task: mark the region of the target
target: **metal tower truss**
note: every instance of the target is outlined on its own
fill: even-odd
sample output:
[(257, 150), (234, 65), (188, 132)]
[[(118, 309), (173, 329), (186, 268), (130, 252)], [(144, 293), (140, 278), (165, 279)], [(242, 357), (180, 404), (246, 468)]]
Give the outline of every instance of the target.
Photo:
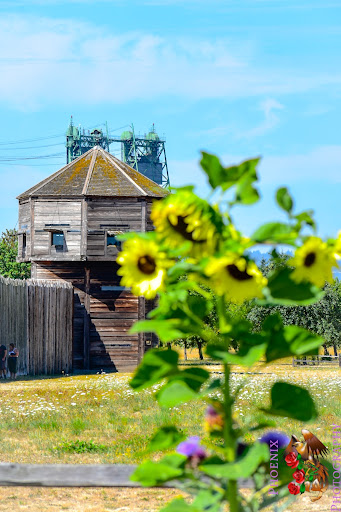
[(133, 125), (131, 125), (131, 130), (122, 132), (121, 137), (110, 136), (106, 125), (106, 136), (101, 129), (95, 129), (90, 132), (86, 133), (84, 129), (78, 128), (73, 125), (72, 116), (66, 135), (66, 142), (67, 164), (93, 147), (99, 145), (105, 150), (109, 152), (111, 143), (121, 143), (121, 160), (161, 186), (166, 187), (170, 185), (166, 154), (165, 145), (165, 139), (158, 136), (153, 125), (148, 134), (143, 137), (137, 136), (136, 138)]
[(96, 145), (100, 146), (109, 153), (110, 145), (113, 141), (108, 134), (108, 129), (106, 129), (106, 135), (103, 134), (103, 131), (97, 128), (87, 132), (80, 127), (78, 128), (73, 125), (72, 116), (66, 135), (66, 151), (67, 163), (69, 163), (83, 154)]
[(121, 157), (122, 161), (139, 171), (139, 172), (163, 187), (166, 187), (170, 185), (165, 146), (165, 138), (161, 139), (155, 131), (154, 125), (148, 134), (143, 137), (135, 136), (134, 128), (131, 124), (131, 130), (123, 132), (120, 138), (113, 139), (113, 142), (121, 142)]

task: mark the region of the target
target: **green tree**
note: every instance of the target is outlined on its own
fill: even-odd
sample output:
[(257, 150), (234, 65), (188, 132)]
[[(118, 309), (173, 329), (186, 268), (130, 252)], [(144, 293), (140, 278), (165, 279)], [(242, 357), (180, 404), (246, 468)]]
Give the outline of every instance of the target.
[[(333, 346), (334, 354), (337, 355), (337, 347), (340, 346), (341, 338), (341, 283), (336, 279), (332, 284), (326, 283), (322, 299), (315, 303), (307, 306), (291, 306), (279, 305), (268, 307), (258, 306), (254, 303), (248, 312), (247, 318), (254, 326), (255, 331), (260, 331), (263, 323), (270, 314), (279, 313), (283, 321), (284, 325), (297, 325), (321, 336), (325, 341), (323, 345), (326, 355), (328, 352), (327, 347)], [(279, 254), (267, 261), (265, 259), (260, 263), (260, 268), (266, 277), (272, 272), (284, 267), (289, 258), (287, 254)]]
[(18, 250), (17, 235), (17, 231), (14, 229), (8, 229), (2, 233), (0, 240), (0, 275), (11, 278), (16, 279), (25, 279), (30, 278), (30, 263), (25, 263), (27, 262), (20, 263), (16, 261)]

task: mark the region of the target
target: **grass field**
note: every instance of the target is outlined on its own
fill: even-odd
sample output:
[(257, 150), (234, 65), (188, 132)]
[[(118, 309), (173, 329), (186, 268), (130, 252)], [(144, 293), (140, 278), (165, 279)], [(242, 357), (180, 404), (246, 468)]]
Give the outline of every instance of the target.
[[(0, 427), (1, 445), (0, 462), (46, 463), (137, 463), (146, 457), (145, 450), (150, 437), (157, 427), (167, 423), (172, 423), (183, 429), (187, 435), (199, 434), (205, 437), (202, 426), (203, 405), (189, 403), (170, 409), (161, 409), (153, 398), (153, 391), (148, 390), (135, 394), (129, 387), (129, 375), (119, 374), (102, 374), (44, 379), (25, 378), (16, 382), (0, 381)], [(235, 368), (232, 377), (234, 387), (244, 381), (244, 387), (235, 407), (239, 421), (255, 422), (258, 414), (257, 406), (265, 407), (268, 403), (271, 384), (279, 379), (307, 386), (315, 398), (320, 414), (320, 418), (306, 426), (328, 444), (331, 439), (331, 425), (341, 420), (341, 371), (336, 367), (325, 369), (321, 367), (293, 368), (287, 363), (265, 368), (258, 364), (248, 375), (240, 368)], [(0, 510), (88, 510), (157, 510), (165, 499), (177, 494), (177, 491), (133, 490), (120, 491), (113, 489), (63, 490), (21, 489), (7, 488), (1, 490)], [(286, 418), (279, 418), (277, 422), (278, 429), (299, 435), (303, 424)], [(219, 373), (219, 366), (209, 366), (210, 372)], [(57, 508), (53, 508), (53, 491), (56, 497)], [(81, 498), (83, 502), (83, 508), (75, 508)], [(256, 439), (250, 435), (247, 441)], [(148, 508), (143, 508), (146, 499)], [(129, 506), (129, 495), (133, 498)]]

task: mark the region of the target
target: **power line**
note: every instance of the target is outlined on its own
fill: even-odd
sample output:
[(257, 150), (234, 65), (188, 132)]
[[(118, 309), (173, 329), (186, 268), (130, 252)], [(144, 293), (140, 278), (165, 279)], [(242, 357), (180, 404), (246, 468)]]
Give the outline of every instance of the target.
[(58, 158), (62, 156), (64, 156), (64, 152), (62, 153), (58, 153), (47, 155), (32, 156), (18, 157), (6, 157), (4, 158), (0, 157), (0, 162), (7, 162), (25, 160), (47, 159), (52, 158)]
[[(64, 145), (65, 147), (65, 143), (61, 142), (60, 143), (44, 145), (37, 146), (33, 146), (17, 147), (16, 150), (34, 149), (38, 149), (47, 147), (51, 147)], [(14, 149), (12, 148), (0, 148), (0, 151), (11, 151)]]
[(64, 137), (66, 137), (65, 136), (64, 132), (63, 134), (54, 135), (45, 137), (42, 137), (30, 139), (26, 139), (11, 141), (4, 142), (0, 142), (0, 144), (1, 146), (6, 145), (15, 145), (25, 143), (34, 142), (42, 140), (47, 140), (55, 138)]
[[(29, 164), (15, 163), (7, 162), (2, 166), (7, 168), (8, 166), (27, 167), (31, 168), (32, 167), (45, 167), (45, 168), (50, 165), (51, 166), (55, 166), (60, 164), (58, 162), (54, 162), (42, 164), (37, 164), (31, 163), (33, 164)], [(0, 168), (2, 165), (1, 160), (0, 162)]]

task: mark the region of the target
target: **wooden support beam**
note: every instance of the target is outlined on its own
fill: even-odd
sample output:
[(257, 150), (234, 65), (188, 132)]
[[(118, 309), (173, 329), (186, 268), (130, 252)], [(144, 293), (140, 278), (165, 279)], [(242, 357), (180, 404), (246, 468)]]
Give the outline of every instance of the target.
[(135, 466), (131, 465), (116, 464), (112, 465), (62, 464), (14, 464), (0, 463), (0, 486), (36, 486), (59, 487), (135, 487), (140, 485), (129, 480)]
[(30, 252), (29, 256), (32, 257), (34, 254), (34, 203), (32, 200), (32, 198), (29, 199), (30, 211)]
[(85, 307), (84, 314), (84, 369), (90, 369), (90, 269), (87, 265), (85, 268), (85, 286), (84, 309)]
[(88, 204), (86, 199), (85, 197), (82, 201), (81, 206), (81, 240), (80, 255), (80, 259), (86, 259), (87, 249), (87, 238), (88, 228), (87, 230), (88, 221), (87, 217), (88, 215), (87, 208)]
[[(22, 464), (0, 463), (0, 486), (61, 487), (141, 487), (139, 484), (130, 480), (131, 475), (136, 467), (135, 465), (115, 464), (110, 465), (66, 464)], [(238, 481), (239, 488), (253, 488), (253, 482), (249, 479), (242, 479)], [(170, 488), (174, 487), (174, 480), (163, 486)]]

